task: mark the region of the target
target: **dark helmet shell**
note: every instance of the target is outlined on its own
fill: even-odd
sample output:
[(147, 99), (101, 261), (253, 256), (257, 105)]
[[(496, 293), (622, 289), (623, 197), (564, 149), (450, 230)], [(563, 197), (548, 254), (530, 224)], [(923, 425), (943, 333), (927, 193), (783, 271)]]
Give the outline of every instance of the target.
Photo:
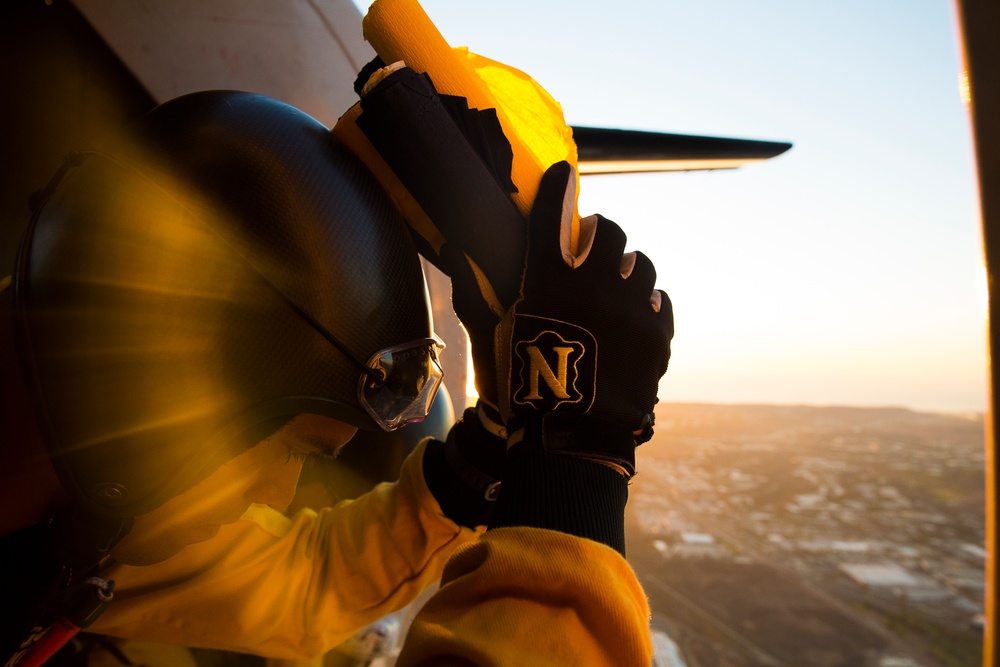
[(365, 168), (317, 121), (290, 106), (263, 96), (234, 92), (208, 92), (189, 95), (161, 105), (141, 121), (127, 143), (110, 153), (81, 154), (52, 182), (22, 244), (12, 286), (20, 353), (53, 461), (65, 484), (92, 510), (126, 517), (147, 512), (198, 481), (222, 462), (259, 441), (297, 413), (323, 414), (367, 429), (376, 427), (356, 399), (359, 368), (288, 304), (289, 299), (329, 331), (362, 363), (380, 349), (430, 336), (429, 308), (419, 261), (404, 224)]

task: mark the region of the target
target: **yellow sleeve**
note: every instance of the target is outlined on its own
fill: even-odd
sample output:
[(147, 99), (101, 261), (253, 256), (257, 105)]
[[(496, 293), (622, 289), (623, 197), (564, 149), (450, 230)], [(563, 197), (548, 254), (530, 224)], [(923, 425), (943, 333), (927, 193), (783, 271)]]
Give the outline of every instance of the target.
[(440, 577), (446, 561), (456, 548), (476, 538), (476, 532), (458, 526), (444, 516), (425, 483), (422, 472), (423, 444), (405, 461), (398, 483), (382, 484), (364, 496), (321, 511), (302, 510), (290, 519), (267, 507), (253, 506), (239, 522), (223, 528), (213, 540), (190, 546), (162, 564), (142, 567), (116, 566), (105, 574), (116, 581), (115, 599), (90, 629), (103, 634), (195, 647), (216, 648), (284, 658), (310, 657), (327, 651), (364, 626), (405, 605)]
[(652, 658), (648, 602), (631, 568), (617, 551), (597, 542), (539, 528), (500, 528), (488, 532), (477, 542), (463, 546), (446, 566), (442, 587), (414, 619), (397, 666), (449, 665), (514, 666), (577, 665), (650, 666)]

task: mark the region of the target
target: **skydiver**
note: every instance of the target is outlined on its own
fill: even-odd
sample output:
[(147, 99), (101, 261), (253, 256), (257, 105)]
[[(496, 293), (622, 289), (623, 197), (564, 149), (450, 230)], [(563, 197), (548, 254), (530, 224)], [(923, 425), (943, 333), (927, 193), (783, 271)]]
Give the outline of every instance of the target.
[(289, 503), (305, 455), (332, 456), (359, 429), (393, 429), (428, 414), (441, 374), (416, 252), (401, 220), (364, 168), (318, 122), (280, 102), (243, 93), (199, 93), (163, 104), (140, 122), (133, 138), (113, 151), (75, 154), (41, 194), (11, 277), (1, 290), (5, 457), (2, 554), (8, 580), (4, 656), (41, 656), (47, 643), (84, 626), (97, 633), (282, 657), (310, 656), (328, 650), (361, 627), (404, 605), (443, 575), (442, 586), (414, 622), (399, 664), (470, 661), (476, 664), (649, 664), (648, 607), (624, 556), (624, 509), (636, 444), (649, 437), (658, 381), (666, 369), (673, 326), (669, 299), (654, 288), (655, 271), (644, 255), (624, 254), (625, 234), (601, 217), (586, 219), (583, 249), (574, 258), (559, 242), (568, 219), (563, 203), (573, 172), (564, 162), (546, 172), (533, 210), (522, 297), (508, 313), (494, 313), (483, 303), (475, 273), (459, 249), (445, 247), (457, 312), (469, 332), (484, 398), (455, 424), (445, 441), (425, 440), (406, 460), (397, 483), (381, 485), (356, 501), (286, 519), (276, 508)]

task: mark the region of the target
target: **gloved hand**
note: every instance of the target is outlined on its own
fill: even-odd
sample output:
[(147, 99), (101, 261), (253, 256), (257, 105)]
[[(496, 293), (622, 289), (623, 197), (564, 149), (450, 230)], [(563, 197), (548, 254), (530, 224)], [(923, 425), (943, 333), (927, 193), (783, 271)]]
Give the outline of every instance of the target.
[(426, 483), (446, 516), (458, 524), (472, 528), (488, 524), (495, 505), (505, 461), (506, 441), (487, 431), (473, 408), (469, 408), (450, 430), (445, 442), (428, 441), (423, 462), (423, 470)]
[(499, 401), (509, 430), (503, 484), (488, 528), (527, 527), (553, 530), (600, 542), (625, 554), (624, 511), (628, 493), (628, 478), (635, 473), (635, 446), (650, 438), (658, 381), (667, 368), (673, 331), (672, 308), (665, 293), (653, 290), (656, 275), (650, 260), (640, 253), (623, 254), (626, 238), (619, 226), (599, 216), (582, 219), (578, 249), (569, 248), (575, 177), (569, 164), (559, 163), (545, 171), (529, 224), (527, 258), (520, 299), (503, 315), (497, 335)]
[[(615, 223), (596, 215), (582, 220), (578, 248), (574, 254), (569, 246), (575, 177), (569, 164), (562, 162), (550, 167), (543, 177), (530, 220), (527, 257), (521, 297), (503, 317), (499, 333), (498, 400), (510, 433), (544, 419), (554, 424), (568, 424), (572, 415), (583, 415), (594, 437), (573, 437), (565, 443), (566, 452), (622, 464), (630, 476), (634, 471), (632, 447), (650, 438), (659, 379), (667, 369), (674, 326), (671, 304), (665, 292), (654, 290), (655, 270), (647, 256), (637, 252), (623, 255), (627, 236)], [(563, 446), (549, 441), (549, 449)], [(632, 438), (621, 436), (625, 428)]]
[(549, 168), (543, 177), (531, 216), (527, 260), (521, 295), (513, 306), (499, 302), (488, 280), (460, 249), (446, 245), (441, 253), (452, 279), (454, 308), (470, 335), (477, 390), (480, 395), (480, 418), (508, 423), (503, 435), (551, 412), (558, 415), (548, 421), (559, 424), (565, 414), (587, 415), (600, 421), (591, 421), (595, 441), (609, 442), (607, 428), (626, 427), (634, 438), (612, 437), (616, 453), (599, 456), (623, 464), (630, 475), (634, 471), (632, 447), (651, 438), (658, 382), (668, 365), (673, 327), (672, 307), (666, 293), (653, 290), (656, 272), (648, 258), (640, 253), (623, 254), (626, 236), (616, 224), (597, 215), (582, 220), (579, 247), (575, 253), (568, 247), (575, 180), (571, 166), (563, 161)]
[(453, 307), (469, 336), (475, 376), (475, 384), (479, 399), (476, 411), (484, 425), (491, 433), (506, 438), (500, 414), (497, 392), (496, 364), (498, 357), (495, 347), (495, 338), (501, 318), (513, 304), (501, 304), (487, 277), (463, 251), (453, 244), (445, 244), (440, 251), (441, 262), (451, 277)]

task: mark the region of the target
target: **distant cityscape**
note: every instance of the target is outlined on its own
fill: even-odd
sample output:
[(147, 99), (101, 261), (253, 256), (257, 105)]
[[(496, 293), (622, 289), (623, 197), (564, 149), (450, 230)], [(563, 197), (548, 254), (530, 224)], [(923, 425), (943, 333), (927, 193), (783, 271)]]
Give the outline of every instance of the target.
[(888, 408), (666, 404), (657, 411), (656, 437), (637, 451), (638, 473), (630, 489), (628, 555), (650, 598), (658, 665), (697, 667), (960, 667), (980, 665), (984, 583), (984, 440), (982, 415), (939, 415)]

